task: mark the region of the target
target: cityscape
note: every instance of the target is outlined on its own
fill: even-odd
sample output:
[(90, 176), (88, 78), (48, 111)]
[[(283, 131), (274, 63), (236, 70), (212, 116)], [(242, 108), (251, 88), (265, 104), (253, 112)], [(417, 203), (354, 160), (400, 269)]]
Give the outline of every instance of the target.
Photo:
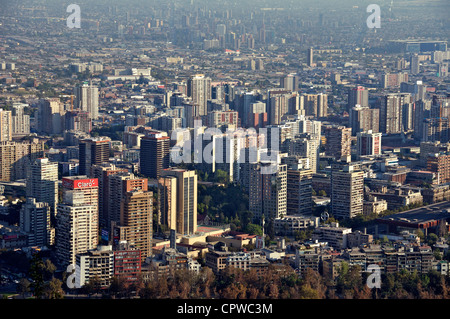
[[(219, 2), (204, 0), (103, 0), (70, 2), (51, 0), (0, 0), (0, 299), (133, 299), (184, 300), (172, 313), (210, 316), (214, 311), (268, 314), (276, 310), (272, 300), (313, 299), (450, 299), (450, 78), (449, 74), (450, 2), (443, 0), (316, 1), (300, 0), (226, 0)], [(224, 304), (217, 309), (189, 304), (188, 300), (231, 300), (266, 300), (256, 304)]]

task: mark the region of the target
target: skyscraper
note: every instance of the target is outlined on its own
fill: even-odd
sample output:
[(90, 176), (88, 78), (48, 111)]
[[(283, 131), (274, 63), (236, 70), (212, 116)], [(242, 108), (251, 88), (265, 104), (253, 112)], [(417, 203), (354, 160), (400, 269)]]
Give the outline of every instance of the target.
[(12, 138), (13, 129), (12, 126), (12, 116), (11, 111), (7, 111), (2, 109), (0, 109), (0, 142), (6, 141), (10, 141)]
[(361, 86), (356, 86), (358, 87), (351, 88), (348, 93), (348, 108), (349, 110), (357, 105), (364, 107), (369, 107), (369, 97), (368, 90), (365, 88)]
[(269, 119), (269, 124), (274, 125), (281, 124), (283, 116), (289, 112), (289, 100), (292, 96), (292, 92), (287, 90), (283, 90), (278, 89), (278, 90), (268, 90), (267, 107), (267, 111)]
[(163, 169), (168, 168), (170, 161), (169, 155), (170, 156), (169, 150), (170, 146), (170, 138), (159, 133), (150, 133), (149, 135), (141, 138), (140, 157), (140, 173), (147, 177), (155, 179), (159, 177)]
[(135, 247), (141, 251), (141, 256), (145, 261), (145, 258), (150, 256), (152, 252), (152, 244), (153, 228), (152, 224), (153, 212), (153, 192), (138, 190), (133, 190), (124, 194), (121, 202), (120, 221), (120, 226), (123, 227), (124, 233), (124, 239), (126, 239), (127, 243)]
[(44, 246), (51, 245), (52, 243), (50, 220), (50, 208), (48, 204), (43, 202), (37, 202), (35, 198), (28, 197), (26, 201), (22, 206), (20, 212), (20, 230), (28, 234), (28, 239), (27, 246)]
[[(100, 227), (104, 228), (105, 226), (109, 231), (110, 226), (108, 222), (108, 214), (109, 216), (111, 202), (110, 195), (109, 179), (112, 175), (122, 173), (129, 172), (126, 169), (118, 168), (112, 163), (105, 163), (97, 165), (92, 165), (89, 176), (91, 178), (98, 178), (99, 194), (99, 223)], [(120, 202), (119, 204), (119, 213), (120, 211)]]
[(98, 243), (98, 179), (89, 179), (85, 176), (76, 176), (78, 177), (63, 178), (62, 182), (63, 190), (63, 197), (62, 202), (57, 205), (57, 215), (56, 236), (55, 238), (58, 261), (63, 267), (72, 264), (76, 264), (76, 255), (84, 253), (97, 247)]
[(310, 67), (314, 66), (313, 65), (313, 48), (309, 48), (307, 52), (307, 65)]
[[(379, 102), (380, 114), (380, 132), (388, 134), (393, 134), (400, 133), (405, 131), (404, 126), (404, 119), (403, 114), (405, 107), (412, 108), (411, 102), (413, 104), (412, 98), (410, 93), (392, 93), (380, 98), (378, 102)], [(408, 117), (412, 120), (412, 115)]]
[(75, 87), (74, 90), (75, 99), (74, 103), (74, 107), (83, 111), (89, 112), (91, 119), (98, 119), (99, 95), (98, 87), (92, 86), (92, 82), (91, 84), (86, 82), (81, 85)]
[(315, 135), (307, 133), (301, 134), (296, 136), (298, 137), (288, 140), (288, 155), (301, 156), (309, 159), (309, 167), (313, 173), (316, 173), (318, 164), (320, 145), (320, 139), (315, 137)]
[(28, 198), (35, 198), (37, 202), (43, 202), (49, 205), (52, 215), (54, 215), (56, 211), (56, 207), (58, 200), (58, 162), (50, 162), (48, 158), (37, 158), (30, 166), (28, 173), (26, 184), (26, 193)]
[(312, 211), (312, 170), (292, 167), (287, 168), (287, 215), (310, 214)]
[(159, 218), (162, 223), (171, 229), (175, 229), (177, 233), (188, 235), (197, 232), (197, 181), (198, 177), (194, 171), (175, 168), (169, 168), (161, 171), (161, 176), (158, 181), (158, 190), (160, 207), (159, 208)]
[(79, 143), (79, 175), (90, 175), (90, 170), (92, 165), (98, 165), (109, 161), (110, 143), (109, 138), (97, 137), (99, 138), (92, 138), (81, 140)]
[(13, 103), (12, 116), (12, 134), (15, 135), (26, 135), (30, 133), (30, 115), (26, 114), (25, 113), (24, 109), (29, 106), (28, 105), (28, 104), (17, 103)]
[(5, 181), (10, 181), (27, 178), (27, 172), (30, 164), (35, 160), (44, 156), (44, 141), (34, 141), (14, 142), (8, 141), (6, 142), (0, 142), (0, 180)]
[(364, 178), (364, 172), (356, 169), (353, 165), (347, 165), (340, 169), (332, 169), (331, 182), (331, 201), (332, 215), (336, 218), (352, 218), (363, 213)]
[[(283, 164), (278, 164), (270, 162), (261, 162), (257, 163), (249, 163), (249, 209), (253, 214), (255, 224), (256, 223), (261, 223), (263, 216), (266, 220), (278, 218), (282, 215), (285, 216), (287, 212), (287, 165)], [(264, 172), (264, 166), (267, 167), (272, 165), (276, 165), (276, 168), (271, 172)]]
[(114, 174), (109, 175), (107, 179), (107, 186), (106, 184), (108, 199), (107, 209), (105, 212), (106, 228), (107, 226), (108, 231), (114, 223), (119, 223), (120, 221), (121, 203), (124, 197), (127, 192), (139, 190), (140, 191), (148, 191), (148, 181), (146, 178), (142, 178), (136, 177), (133, 173), (127, 172), (119, 172)]
[(419, 57), (416, 53), (415, 55), (411, 55), (410, 60), (410, 74), (415, 75), (419, 74), (420, 72), (420, 62)]
[(64, 114), (64, 106), (61, 102), (59, 98), (46, 98), (39, 101), (37, 110), (35, 113), (35, 120), (36, 118), (35, 127), (36, 131), (42, 133), (49, 135), (54, 134), (61, 134), (63, 127), (63, 123), (62, 118)]
[(374, 132), (379, 132), (379, 117), (380, 109), (375, 108), (364, 107), (357, 105), (350, 109), (349, 117), (350, 125), (352, 132), (352, 136), (356, 136), (358, 132), (362, 132), (370, 130)]
[(305, 111), (305, 115), (313, 116), (318, 118), (322, 117), (326, 117), (328, 113), (328, 96), (325, 94), (321, 93), (319, 94), (306, 94), (302, 95), (304, 106)]
[(198, 115), (194, 113), (194, 116), (202, 116), (207, 115), (207, 102), (211, 97), (211, 78), (207, 77), (203, 74), (198, 74), (193, 76), (188, 80), (187, 85), (187, 90), (188, 96), (192, 98), (192, 102), (198, 106)]
[(382, 133), (376, 133), (369, 130), (369, 131), (357, 133), (357, 156), (372, 155), (381, 155), (381, 141)]
[(349, 128), (342, 126), (329, 125), (324, 128), (326, 141), (325, 148), (325, 154), (328, 156), (334, 156), (338, 160), (346, 157), (351, 156), (351, 128)]
[(287, 74), (289, 75), (285, 75), (280, 78), (280, 88), (284, 88), (284, 89), (292, 91), (296, 91), (298, 90), (299, 80), (298, 76), (295, 74)]

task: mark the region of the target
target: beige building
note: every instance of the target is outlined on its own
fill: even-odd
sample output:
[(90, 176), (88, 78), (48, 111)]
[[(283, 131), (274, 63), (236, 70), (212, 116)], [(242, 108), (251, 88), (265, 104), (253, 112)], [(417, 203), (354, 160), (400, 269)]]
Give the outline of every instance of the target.
[(331, 199), (332, 215), (336, 218), (352, 218), (363, 213), (364, 180), (364, 172), (360, 170), (356, 170), (353, 165), (348, 165), (339, 170), (332, 170), (331, 184), (332, 188), (331, 193)]
[(27, 178), (27, 173), (29, 165), (35, 160), (44, 156), (44, 143), (41, 141), (29, 141), (19, 142), (5, 141), (0, 143), (0, 181), (13, 181), (19, 179), (23, 179)]
[(2, 109), (0, 109), (0, 142), (6, 141), (10, 141), (12, 138), (12, 130), (13, 132), (12, 125), (12, 115), (11, 111), (7, 111)]
[(34, 198), (39, 202), (44, 202), (49, 204), (53, 216), (56, 210), (56, 205), (58, 201), (58, 162), (49, 162), (48, 158), (39, 158), (30, 165), (26, 182), (26, 191), (27, 197)]
[(131, 245), (135, 247), (141, 251), (141, 256), (143, 260), (151, 255), (152, 251), (152, 244), (153, 228), (152, 224), (153, 216), (153, 192), (138, 190), (134, 190), (126, 193), (123, 198), (121, 203), (120, 224), (124, 231), (121, 236), (120, 240), (126, 240)]
[(64, 266), (76, 263), (76, 255), (86, 252), (97, 247), (98, 241), (98, 219), (97, 206), (84, 204), (84, 198), (83, 193), (72, 193), (76, 196), (70, 200), (66, 200), (62, 203), (58, 204), (57, 209), (56, 248), (59, 263)]
[(101, 287), (109, 287), (111, 283), (111, 280), (114, 274), (114, 254), (112, 250), (112, 246), (98, 246), (97, 248), (81, 254), (77, 254), (76, 259), (76, 280), (78, 280), (81, 287), (93, 280), (95, 278), (99, 280)]
[(329, 226), (323, 226), (315, 229), (312, 235), (312, 240), (317, 240), (321, 242), (327, 242), (329, 246), (333, 247), (335, 249), (343, 249), (347, 248), (347, 236), (352, 232), (351, 228), (340, 227), (338, 223), (333, 223)]
[(197, 231), (197, 176), (195, 172), (187, 170), (175, 168), (170, 168), (162, 170), (158, 184), (159, 202), (161, 206), (159, 208), (159, 220), (171, 229), (175, 229), (177, 233), (186, 235), (193, 234)]

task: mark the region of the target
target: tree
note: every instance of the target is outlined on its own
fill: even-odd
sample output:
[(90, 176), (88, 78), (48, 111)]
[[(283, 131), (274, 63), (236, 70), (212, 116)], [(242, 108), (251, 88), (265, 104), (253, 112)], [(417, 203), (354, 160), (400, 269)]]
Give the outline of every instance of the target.
[(43, 291), (43, 295), (45, 299), (62, 299), (64, 296), (64, 292), (62, 288), (62, 281), (56, 278), (52, 278), (50, 281), (45, 284)]
[(33, 281), (31, 286), (35, 297), (40, 300), (42, 297), (44, 286), (44, 276), (45, 266), (43, 261), (38, 252), (37, 254), (34, 254), (30, 262), (30, 266), (29, 273), (30, 276)]
[(111, 283), (109, 288), (110, 292), (114, 298), (126, 289), (124, 280), (120, 277), (115, 276), (111, 279)]
[(327, 192), (326, 194), (325, 190), (320, 190), (318, 193), (319, 197), (320, 196), (326, 197), (327, 196)]
[(251, 223), (247, 225), (246, 230), (249, 234), (252, 234), (256, 235), (261, 236), (263, 235), (262, 226), (255, 224), (251, 224)]
[(100, 279), (96, 274), (93, 278), (89, 278), (89, 281), (83, 286), (85, 293), (89, 295), (94, 294), (99, 292), (101, 288), (101, 283)]
[(30, 290), (31, 283), (26, 278), (21, 278), (19, 281), (18, 285), (17, 283), (17, 292), (23, 296), (21, 297), (25, 297), (26, 293), (28, 293)]
[(53, 277), (53, 275), (56, 270), (56, 266), (52, 263), (50, 259), (46, 259), (44, 263), (44, 279), (47, 280), (48, 280)]
[(427, 236), (426, 240), (427, 238), (427, 243), (431, 246), (435, 245), (438, 239), (439, 239), (437, 235), (435, 233), (431, 233)]

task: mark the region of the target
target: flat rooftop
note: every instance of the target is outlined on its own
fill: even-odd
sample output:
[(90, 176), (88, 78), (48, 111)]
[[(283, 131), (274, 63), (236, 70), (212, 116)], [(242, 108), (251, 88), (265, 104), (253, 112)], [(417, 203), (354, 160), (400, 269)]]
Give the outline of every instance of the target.
[(427, 228), (436, 226), (440, 220), (446, 219), (450, 219), (450, 201), (446, 201), (438, 203), (421, 207), (398, 213), (392, 215), (377, 219), (376, 221), (383, 224), (388, 224), (413, 228)]

